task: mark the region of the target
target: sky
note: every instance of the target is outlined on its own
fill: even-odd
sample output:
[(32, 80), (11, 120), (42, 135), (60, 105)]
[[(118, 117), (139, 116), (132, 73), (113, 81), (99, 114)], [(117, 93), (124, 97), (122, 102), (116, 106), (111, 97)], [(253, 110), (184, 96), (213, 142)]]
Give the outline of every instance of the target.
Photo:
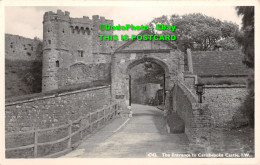
[[(134, 6), (92, 6), (78, 7), (74, 6), (70, 7), (66, 6), (57, 7), (53, 6), (32, 6), (28, 7), (14, 6), (9, 6), (5, 8), (5, 33), (23, 36), (23, 37), (32, 38), (37, 37), (42, 39), (43, 33), (42, 35), (43, 27), (42, 22), (44, 13), (48, 11), (52, 11), (56, 12), (58, 8), (59, 9), (70, 12), (70, 17), (77, 18), (81, 18), (85, 16), (92, 18), (92, 15), (98, 15), (103, 16), (107, 19), (111, 19), (114, 20), (114, 25), (123, 25), (127, 24), (140, 25), (145, 24), (149, 22), (154, 18), (159, 17), (163, 15), (168, 15), (177, 14), (182, 15), (192, 13), (200, 13), (219, 19), (223, 21), (229, 21), (233, 22), (237, 24), (241, 27), (241, 17), (238, 17), (234, 6)], [(130, 34), (135, 34), (140, 32), (133, 31), (123, 33)]]

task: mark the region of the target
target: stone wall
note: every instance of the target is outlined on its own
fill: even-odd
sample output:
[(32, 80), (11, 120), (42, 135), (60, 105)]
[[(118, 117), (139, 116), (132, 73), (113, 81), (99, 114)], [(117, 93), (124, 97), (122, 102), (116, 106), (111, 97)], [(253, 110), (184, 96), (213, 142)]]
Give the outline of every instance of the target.
[(244, 84), (244, 85), (246, 84), (247, 76), (247, 75), (243, 76), (223, 76), (219, 77), (215, 76), (200, 76), (199, 79), (201, 83), (208, 85), (220, 85), (227, 84), (225, 85), (240, 84)]
[(57, 73), (58, 81), (58, 88), (60, 88), (64, 86), (69, 85), (84, 83), (89, 83), (97, 81), (101, 81), (108, 82), (110, 85), (111, 81), (111, 76), (110, 71), (111, 67), (110, 63), (89, 64), (87, 65), (83, 63), (78, 63), (73, 65), (68, 68), (60, 68)]
[(42, 60), (42, 56), (41, 52), (42, 48), (42, 44), (40, 40), (36, 38), (35, 39), (31, 39), (23, 37), (17, 35), (5, 34), (5, 59), (16, 61), (18, 60), (33, 61), (37, 60), (40, 61)]
[(50, 95), (46, 96), (36, 97), (32, 99), (7, 103), (6, 102), (5, 109), (5, 124), (6, 132), (10, 132), (27, 131), (33, 129), (33, 127), (41, 128), (47, 128), (57, 126), (66, 123), (70, 120), (76, 120), (81, 116), (85, 115), (102, 107), (111, 103), (110, 86), (104, 86), (102, 87), (98, 87), (57, 94)]
[(242, 118), (243, 116), (239, 110), (240, 107), (247, 94), (247, 90), (245, 86), (237, 86), (239, 85), (234, 86), (230, 86), (224, 85), (226, 86), (206, 86), (205, 93), (203, 96), (204, 101), (209, 104), (209, 109), (211, 110), (213, 122), (215, 127), (227, 127), (232, 126), (234, 116), (239, 116)]
[(184, 84), (194, 93), (196, 93), (195, 84), (199, 83), (198, 82), (198, 78), (197, 75), (187, 74), (185, 74), (184, 77)]
[(191, 143), (197, 143), (195, 144), (202, 143), (208, 143), (210, 134), (211, 120), (210, 115), (211, 117), (210, 111), (207, 104), (203, 104), (197, 103), (197, 101), (196, 97), (187, 86), (181, 83), (179, 83), (174, 86), (172, 93), (173, 95), (172, 99), (173, 107), (172, 111), (177, 113), (178, 116), (184, 121), (185, 125), (185, 133), (189, 139)]

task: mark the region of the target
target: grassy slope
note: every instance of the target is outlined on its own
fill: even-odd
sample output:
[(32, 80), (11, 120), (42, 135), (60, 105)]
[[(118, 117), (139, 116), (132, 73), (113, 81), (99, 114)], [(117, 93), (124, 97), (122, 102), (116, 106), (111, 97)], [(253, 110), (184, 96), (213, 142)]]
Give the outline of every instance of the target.
[(33, 65), (33, 62), (25, 61), (15, 61), (5, 60), (5, 94), (6, 98), (9, 97), (15, 96), (19, 96), (33, 93), (33, 87), (27, 82), (27, 78), (30, 73), (31, 75), (31, 69)]

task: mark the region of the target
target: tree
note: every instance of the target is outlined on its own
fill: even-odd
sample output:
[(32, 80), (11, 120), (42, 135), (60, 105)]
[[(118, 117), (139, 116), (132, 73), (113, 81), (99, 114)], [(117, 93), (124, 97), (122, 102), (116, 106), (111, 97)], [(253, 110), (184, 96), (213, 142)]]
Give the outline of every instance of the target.
[(243, 63), (248, 67), (252, 69), (248, 76), (247, 85), (249, 93), (247, 96), (243, 106), (242, 110), (249, 120), (249, 126), (254, 127), (254, 76), (254, 7), (244, 6), (239, 6), (241, 7), (236, 7), (237, 13), (237, 14), (242, 16), (242, 24), (241, 33), (238, 34), (236, 38), (238, 42), (242, 47), (242, 52), (243, 50), (244, 56)]
[(156, 27), (156, 24), (162, 24), (166, 25), (175, 26), (174, 34), (176, 35), (177, 39), (175, 42), (182, 51), (186, 51), (187, 48), (191, 48), (193, 50), (201, 50), (205, 51), (214, 49), (217, 46), (223, 46), (223, 44), (228, 42), (228, 46), (223, 48), (227, 50), (231, 50), (239, 48), (234, 37), (238, 31), (238, 25), (231, 22), (221, 21), (215, 18), (200, 14), (201, 13), (195, 13), (193, 14), (189, 14), (181, 16), (174, 14), (169, 18), (164, 15), (160, 17), (153, 19), (148, 25)]
[(242, 31), (236, 38), (239, 44), (242, 45), (242, 50), (245, 56), (243, 62), (250, 68), (254, 68), (254, 7), (246, 7), (242, 6), (244, 7), (236, 7), (237, 13), (238, 15), (242, 15)]

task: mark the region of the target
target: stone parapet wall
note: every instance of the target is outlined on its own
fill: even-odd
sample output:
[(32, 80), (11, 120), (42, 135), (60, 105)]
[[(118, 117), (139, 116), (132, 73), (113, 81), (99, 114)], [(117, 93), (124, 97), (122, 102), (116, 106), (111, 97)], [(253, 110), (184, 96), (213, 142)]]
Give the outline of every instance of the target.
[(184, 74), (184, 84), (191, 90), (192, 90), (193, 93), (195, 93), (195, 84), (199, 83), (198, 82), (198, 78), (197, 75), (188, 74)]
[(236, 85), (240, 84), (241, 85), (246, 84), (247, 76), (248, 75), (242, 75), (240, 76), (200, 76), (200, 79), (201, 83), (208, 85)]
[(239, 110), (239, 109), (243, 102), (247, 94), (247, 89), (245, 85), (229, 85), (215, 86), (211, 85), (213, 86), (206, 86), (205, 89), (205, 93), (203, 96), (203, 101), (204, 101), (209, 104), (209, 108), (212, 114), (213, 123), (214, 127), (228, 127), (232, 126), (233, 120), (235, 116), (243, 116)]
[(5, 124), (6, 132), (21, 132), (31, 130), (35, 127), (40, 129), (52, 127), (61, 125), (71, 120), (76, 120), (81, 116), (85, 115), (111, 103), (110, 86), (101, 86), (103, 87), (98, 87), (80, 90), (75, 91), (71, 92), (66, 92), (58, 94), (54, 94), (46, 96), (36, 97), (32, 99), (6, 103), (5, 108)]
[(174, 86), (173, 91), (173, 111), (177, 113), (182, 120), (184, 121), (185, 125), (185, 132), (191, 143), (197, 143), (195, 144), (202, 143), (206, 144), (209, 140), (211, 124), (211, 114), (208, 108), (208, 105), (204, 103), (204, 104), (197, 103), (197, 99), (195, 95), (192, 92), (186, 85), (182, 83), (179, 83)]

